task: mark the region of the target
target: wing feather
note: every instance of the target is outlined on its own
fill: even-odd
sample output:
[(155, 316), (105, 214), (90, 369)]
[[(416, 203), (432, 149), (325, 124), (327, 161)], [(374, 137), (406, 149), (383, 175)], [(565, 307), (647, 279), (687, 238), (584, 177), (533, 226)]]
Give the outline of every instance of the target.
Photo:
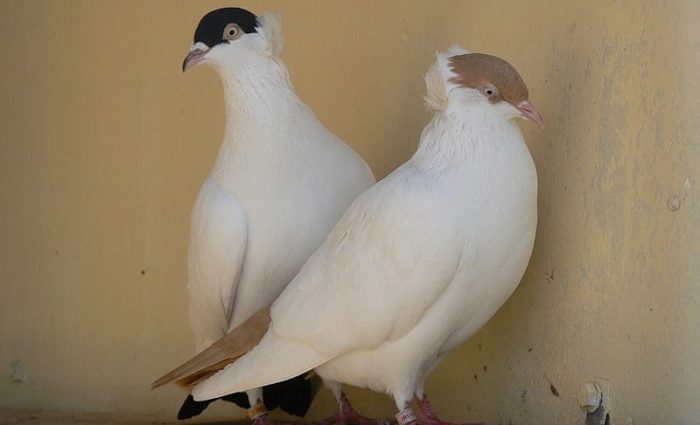
[(195, 335), (196, 347), (198, 352), (204, 349), (227, 333), (236, 289), (241, 273), (247, 242), (247, 219), (242, 206), (236, 198), (222, 189), (210, 178), (202, 187), (193, 212), (188, 259), (189, 278), (188, 283), (190, 325)]
[[(451, 207), (441, 207), (441, 201), (452, 197), (447, 188), (435, 183), (438, 179), (419, 175), (425, 171), (414, 170), (407, 164), (368, 191), (355, 201), (321, 247), (308, 261), (297, 276), (272, 307), (272, 327), (279, 335), (305, 343), (324, 353), (337, 355), (350, 350), (375, 348), (386, 341), (397, 339), (409, 332), (450, 283), (459, 265), (464, 241), (463, 233), (454, 224), (456, 214)], [(336, 335), (342, 329), (342, 337)]]

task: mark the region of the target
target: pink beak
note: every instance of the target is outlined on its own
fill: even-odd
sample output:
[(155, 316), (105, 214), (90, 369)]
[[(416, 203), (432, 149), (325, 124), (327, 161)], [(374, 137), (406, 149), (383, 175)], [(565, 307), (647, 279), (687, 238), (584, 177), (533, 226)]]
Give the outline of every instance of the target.
[(525, 100), (518, 103), (516, 107), (521, 112), (521, 116), (535, 123), (543, 129), (543, 119), (541, 115), (534, 107), (529, 101)]

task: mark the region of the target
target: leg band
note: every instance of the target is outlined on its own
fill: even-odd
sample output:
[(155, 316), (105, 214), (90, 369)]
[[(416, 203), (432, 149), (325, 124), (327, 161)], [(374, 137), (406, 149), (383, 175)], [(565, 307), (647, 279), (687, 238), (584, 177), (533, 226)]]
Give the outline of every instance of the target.
[(414, 413), (410, 407), (407, 407), (396, 414), (395, 417), (399, 425), (407, 425), (411, 423), (416, 421), (416, 417)]

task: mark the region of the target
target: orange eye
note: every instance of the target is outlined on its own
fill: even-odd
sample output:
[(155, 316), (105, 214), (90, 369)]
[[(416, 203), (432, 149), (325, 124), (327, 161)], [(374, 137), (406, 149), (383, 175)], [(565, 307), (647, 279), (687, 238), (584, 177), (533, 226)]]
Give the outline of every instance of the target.
[(240, 35), (242, 31), (238, 25), (234, 23), (231, 23), (226, 26), (223, 33), (223, 37), (225, 40), (229, 40), (229, 41), (237, 39)]

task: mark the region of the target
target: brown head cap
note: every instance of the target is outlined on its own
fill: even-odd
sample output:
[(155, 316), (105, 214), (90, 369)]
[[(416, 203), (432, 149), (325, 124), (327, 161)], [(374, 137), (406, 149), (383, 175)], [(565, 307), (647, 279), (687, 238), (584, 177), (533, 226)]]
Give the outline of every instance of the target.
[(451, 69), (456, 75), (449, 81), (469, 88), (478, 89), (493, 103), (504, 100), (515, 106), (528, 99), (528, 90), (523, 80), (513, 66), (502, 59), (491, 55), (476, 53), (471, 53), (450, 57), (449, 61)]

